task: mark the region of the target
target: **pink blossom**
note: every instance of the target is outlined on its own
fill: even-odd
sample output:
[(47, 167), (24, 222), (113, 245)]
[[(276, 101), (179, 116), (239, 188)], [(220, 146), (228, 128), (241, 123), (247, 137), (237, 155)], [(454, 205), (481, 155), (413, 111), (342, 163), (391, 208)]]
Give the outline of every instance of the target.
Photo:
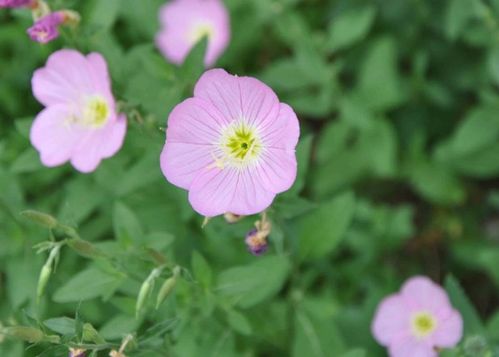
[(391, 357), (438, 357), (437, 348), (452, 348), (461, 340), (463, 324), (460, 313), (452, 307), (446, 292), (439, 286), (426, 277), (417, 276), (410, 279), (404, 284), (400, 292), (386, 297), (378, 307), (372, 325), (372, 332), (376, 340), (382, 345), (388, 348)]
[(32, 40), (42, 43), (47, 43), (53, 40), (59, 36), (59, 27), (64, 21), (64, 13), (60, 11), (51, 13), (37, 20), (34, 25), (27, 30), (28, 33)]
[(36, 99), (46, 107), (35, 119), (30, 132), (31, 143), (40, 153), (42, 163), (46, 166), (51, 167), (60, 165), (68, 161), (78, 170), (82, 172), (90, 172), (96, 169), (102, 159), (113, 156), (122, 146), (127, 126), (125, 116), (117, 113), (115, 107), (115, 101), (111, 91), (111, 84), (105, 59), (99, 53), (92, 53), (86, 56), (74, 50), (59, 50), (50, 56), (45, 67), (35, 71), (32, 81), (33, 92)]
[(230, 37), (230, 22), (228, 13), (222, 1), (220, 0), (173, 0), (161, 8), (160, 13), (160, 20), (162, 28), (156, 37), (156, 45), (167, 59), (176, 64), (181, 64), (184, 60), (194, 45), (206, 35), (208, 38), (208, 46), (205, 58), (205, 66), (212, 66), (228, 45)]
[(28, 7), (32, 6), (35, 2), (34, 0), (0, 0), (0, 8), (13, 8), (24, 7)]
[(176, 106), (169, 116), (166, 142), (161, 157), (161, 167), (165, 176), (171, 183), (189, 191), (189, 200), (194, 209), (201, 214), (210, 217), (230, 212), (237, 215), (249, 215), (263, 211), (271, 204), (276, 194), (288, 190), (295, 181), (297, 168), (295, 149), (299, 135), (299, 126), (297, 118), (291, 107), (280, 102), (275, 94), (268, 86), (254, 78), (233, 76), (220, 69), (213, 69), (204, 73), (195, 86), (194, 97), (188, 99)]

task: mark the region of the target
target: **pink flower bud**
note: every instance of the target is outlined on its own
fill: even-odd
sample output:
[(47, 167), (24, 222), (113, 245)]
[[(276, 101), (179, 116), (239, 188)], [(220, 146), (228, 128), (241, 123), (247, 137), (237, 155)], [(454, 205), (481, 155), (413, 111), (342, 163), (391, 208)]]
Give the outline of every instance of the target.
[(53, 12), (43, 17), (36, 21), (34, 25), (27, 30), (28, 33), (32, 40), (42, 43), (47, 43), (55, 39), (59, 36), (59, 32), (58, 28), (64, 21), (64, 14), (61, 12)]

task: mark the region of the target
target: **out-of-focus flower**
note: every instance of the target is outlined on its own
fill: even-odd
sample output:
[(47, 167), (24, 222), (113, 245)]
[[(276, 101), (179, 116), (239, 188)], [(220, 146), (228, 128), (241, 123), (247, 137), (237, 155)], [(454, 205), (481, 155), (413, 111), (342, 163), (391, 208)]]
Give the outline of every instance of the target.
[(268, 248), (268, 243), (267, 239), (271, 231), (271, 222), (267, 218), (266, 212), (263, 212), (261, 220), (255, 221), (255, 228), (248, 232), (246, 236), (245, 241), (249, 251), (254, 255), (259, 256), (266, 252)]
[(53, 40), (59, 36), (59, 27), (64, 21), (64, 16), (62, 12), (58, 11), (49, 14), (43, 17), (36, 21), (34, 25), (27, 30), (28, 33), (31, 39), (34, 41), (42, 43), (47, 43)]
[(69, 357), (86, 357), (86, 351), (83, 349), (78, 349), (70, 348), (69, 355)]
[(206, 35), (208, 38), (208, 46), (205, 58), (205, 65), (210, 66), (214, 64), (217, 59), (223, 52), (229, 43), (230, 37), (230, 24), (229, 15), (226, 8), (221, 0), (173, 0), (162, 7), (160, 11), (160, 20), (162, 27), (156, 38), (156, 45), (167, 59), (176, 64), (181, 64), (184, 60), (194, 45)]
[(82, 172), (89, 172), (94, 171), (103, 159), (113, 156), (122, 146), (127, 126), (125, 115), (117, 114), (106, 62), (100, 54), (94, 53), (85, 56), (74, 50), (60, 50), (50, 56), (45, 67), (35, 71), (32, 81), (33, 92), (36, 99), (46, 107), (36, 118), (31, 128), (30, 137), (32, 145), (40, 152), (41, 160), (44, 165), (50, 167), (61, 165), (68, 161), (78, 170)]
[(31, 7), (35, 5), (37, 1), (35, 0), (0, 0), (0, 8), (10, 8), (27, 7)]
[(74, 24), (78, 23), (80, 19), (79, 15), (75, 12), (70, 10), (63, 10), (61, 11), (53, 12), (46, 15), (38, 19), (33, 26), (28, 29), (27, 31), (32, 40), (38, 42), (45, 44), (55, 39), (59, 36), (59, 26), (63, 24)]
[(399, 293), (388, 296), (379, 304), (372, 326), (372, 332), (376, 340), (382, 345), (388, 348), (390, 356), (395, 357), (417, 356), (422, 357), (438, 357), (437, 348), (450, 348), (455, 346), (462, 337), (463, 322), (460, 313), (452, 307), (445, 291), (439, 286), (426, 277), (413, 277), (406, 282)]
[(193, 208), (202, 215), (210, 217), (230, 212), (237, 215), (249, 215), (261, 212), (271, 204), (276, 194), (288, 190), (295, 181), (297, 167), (295, 149), (299, 136), (299, 122), (294, 112), (288, 105), (280, 103), (276, 95), (268, 86), (254, 78), (233, 76), (220, 69), (208, 70), (195, 85), (194, 96), (177, 105), (169, 116), (165, 145), (161, 155), (161, 168), (168, 181), (182, 188), (189, 190), (189, 200)]

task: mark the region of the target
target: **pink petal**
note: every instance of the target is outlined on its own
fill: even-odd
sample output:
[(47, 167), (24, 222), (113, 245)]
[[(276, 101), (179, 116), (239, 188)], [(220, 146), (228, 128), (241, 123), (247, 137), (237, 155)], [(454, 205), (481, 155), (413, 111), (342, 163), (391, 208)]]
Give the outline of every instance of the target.
[(423, 341), (418, 341), (411, 337), (406, 337), (389, 346), (389, 353), (390, 357), (438, 357), (438, 354), (433, 347), (429, 345)]
[(94, 171), (103, 159), (112, 156), (121, 148), (125, 136), (127, 123), (125, 118), (122, 114), (117, 121), (112, 121), (103, 128), (95, 130), (89, 129), (82, 135), (78, 139), (78, 143), (71, 157), (71, 163), (79, 172), (88, 173)]
[(253, 173), (251, 169), (239, 171), (236, 186), (236, 191), (227, 211), (237, 215), (250, 215), (260, 213), (270, 206), (276, 194), (271, 192), (266, 189)]
[(102, 55), (98, 53), (91, 53), (85, 57), (89, 64), (90, 69), (89, 73), (93, 86), (98, 94), (105, 95), (107, 100), (112, 105), (112, 109), (114, 112), (114, 98), (111, 91), (111, 80), (106, 62)]
[(410, 335), (410, 313), (408, 310), (404, 300), (398, 293), (387, 297), (381, 302), (376, 311), (372, 326), (372, 332), (376, 340), (381, 344), (385, 346), (395, 343), (399, 340), (405, 338)]
[(205, 169), (214, 163), (214, 159), (210, 152), (210, 147), (203, 144), (197, 144), (173, 142), (168, 142), (168, 144), (164, 146), (160, 159), (162, 172), (170, 183), (185, 189), (189, 189), (194, 178), (201, 170)]
[(438, 322), (437, 330), (433, 336), (433, 341), (436, 346), (444, 348), (450, 348), (456, 346), (462, 337), (463, 331), (463, 323), (461, 315), (458, 311), (452, 309), (451, 313), (444, 318), (440, 318)]
[(89, 77), (89, 67), (86, 58), (81, 54), (74, 50), (59, 50), (50, 56), (45, 67), (35, 71), (32, 81), (33, 93), (37, 100), (46, 106), (57, 104), (75, 103), (79, 101), (82, 94), (94, 94), (95, 88), (90, 75)]
[(195, 86), (194, 93), (195, 97), (205, 99), (213, 104), (227, 120), (231, 121), (243, 119), (248, 124), (257, 126), (265, 126), (276, 120), (279, 113), (280, 105), (276, 95), (270, 88), (261, 82), (253, 78), (232, 76), (222, 69), (213, 69), (204, 73)]
[(297, 170), (297, 163), (294, 151), (285, 151), (284, 149), (270, 148), (263, 151), (259, 163), (255, 168), (255, 174), (254, 181), (258, 180), (264, 189), (277, 194), (278, 193), (288, 190), (293, 184), (296, 178)]
[(227, 125), (228, 122), (210, 103), (198, 98), (189, 98), (184, 101), (175, 107), (168, 118), (168, 123), (167, 136), (168, 142), (175, 142), (213, 145), (219, 141), (222, 126)]
[(410, 305), (410, 307), (413, 311), (418, 310), (429, 310), (430, 312), (437, 313), (440, 309), (445, 308), (450, 306), (450, 302), (446, 293), (442, 288), (426, 277), (420, 276), (416, 276), (406, 281), (401, 290), (402, 295)]
[(67, 107), (60, 105), (56, 105), (47, 108), (38, 114), (33, 123), (30, 133), (30, 139), (32, 144), (40, 153), (42, 163), (46, 166), (51, 167), (60, 165), (69, 160), (76, 142), (81, 132), (78, 128), (68, 125), (66, 121), (70, 115), (70, 111)]
[(259, 130), (261, 132), (262, 140), (266, 146), (270, 147), (283, 149), (294, 153), (300, 133), (300, 131), (298, 119), (292, 108), (288, 105), (280, 102), (280, 107), (279, 114), (276, 120), (266, 122)]
[(238, 174), (236, 169), (223, 169), (213, 168), (202, 170), (192, 183), (189, 192), (189, 200), (194, 210), (207, 217), (211, 217), (219, 215), (229, 211), (230, 204), (236, 192)]

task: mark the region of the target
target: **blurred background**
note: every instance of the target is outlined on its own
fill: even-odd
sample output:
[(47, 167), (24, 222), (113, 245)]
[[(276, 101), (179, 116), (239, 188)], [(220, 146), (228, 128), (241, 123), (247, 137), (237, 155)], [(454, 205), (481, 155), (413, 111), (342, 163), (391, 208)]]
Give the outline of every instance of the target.
[[(199, 44), (180, 68), (165, 62), (152, 41), (159, 28), (157, 11), (164, 1), (154, 0), (48, 0), (53, 9), (68, 8), (79, 11), (83, 20), (77, 30), (66, 30), (60, 38), (46, 46), (30, 41), (25, 31), (32, 23), (29, 10), (0, 10), (0, 323), (4, 326), (32, 326), (48, 336), (62, 336), (58, 341), (28, 344), (26, 336), (0, 336), (0, 356), (67, 356), (67, 346), (84, 341), (98, 356), (107, 356), (128, 332), (136, 335), (129, 356), (386, 356), (386, 352), (371, 338), (370, 325), (376, 305), (411, 275), (425, 275), (442, 284), (465, 319), (465, 334), (460, 345), (442, 356), (492, 356), (499, 352), (499, 0), (225, 0), (231, 16), (232, 40), (217, 65), (234, 74), (255, 76), (270, 85), (298, 113), (302, 134), (298, 148), (299, 176), (292, 189), (278, 197), (268, 214), (273, 224), (268, 254), (257, 258), (248, 253), (243, 239), (258, 217), (248, 217), (232, 226), (219, 217), (201, 229), (203, 219), (190, 209), (186, 193), (165, 181), (158, 166), (167, 117), (174, 105), (192, 94), (193, 85), (203, 71), (204, 42)], [(44, 65), (49, 54), (63, 47), (102, 52), (109, 64), (115, 96), (130, 122), (124, 149), (88, 176), (77, 172), (68, 165), (51, 169), (43, 167), (29, 141), (29, 127), (41, 107), (32, 96), (30, 82), (33, 71)], [(36, 300), (37, 281), (48, 252), (37, 254), (33, 246), (49, 239), (49, 231), (19, 214), (27, 208), (47, 213), (76, 230), (89, 245), (62, 248), (57, 270), (53, 272), (39, 304)], [(167, 265), (137, 318), (135, 308), (140, 287), (159, 260)], [(182, 276), (158, 311), (154, 311), (155, 295), (175, 265), (182, 266)], [(64, 239), (64, 233), (52, 231), (54, 239)]]

